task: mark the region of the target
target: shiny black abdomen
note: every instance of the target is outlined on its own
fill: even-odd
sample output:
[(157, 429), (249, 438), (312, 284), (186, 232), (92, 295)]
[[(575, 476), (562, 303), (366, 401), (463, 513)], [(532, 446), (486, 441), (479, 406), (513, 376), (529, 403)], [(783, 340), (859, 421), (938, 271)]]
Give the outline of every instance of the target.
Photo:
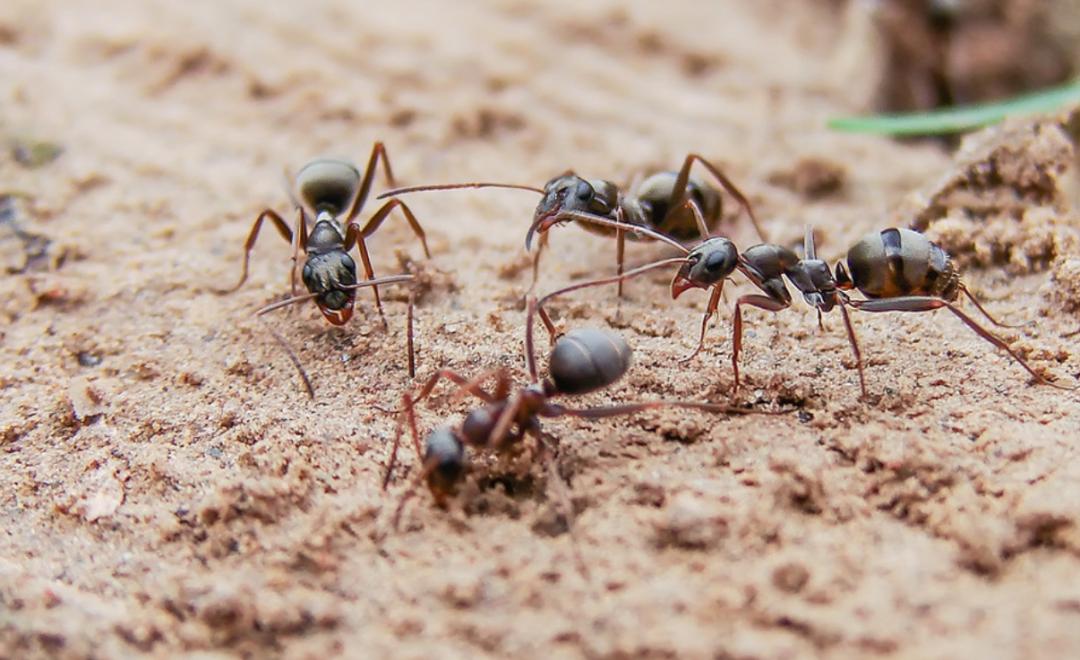
[(600, 329), (586, 328), (573, 330), (559, 338), (551, 352), (549, 364), (549, 373), (558, 393), (574, 395), (587, 393), (607, 386), (619, 380), (630, 367), (632, 352), (627, 343), (616, 333)]

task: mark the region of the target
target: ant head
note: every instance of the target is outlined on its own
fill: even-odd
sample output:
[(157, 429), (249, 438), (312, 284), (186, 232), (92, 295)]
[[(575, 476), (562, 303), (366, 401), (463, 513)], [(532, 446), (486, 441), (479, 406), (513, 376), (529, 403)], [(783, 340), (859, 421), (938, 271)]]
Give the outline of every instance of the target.
[(587, 328), (572, 330), (559, 338), (552, 349), (549, 360), (549, 372), (553, 388), (548, 388), (548, 394), (559, 394), (578, 395), (606, 387), (616, 382), (626, 373), (631, 363), (632, 352), (628, 344), (616, 333), (602, 329)]
[(738, 264), (738, 252), (734, 244), (726, 238), (715, 237), (706, 240), (689, 252), (686, 261), (674, 277), (671, 287), (673, 298), (677, 298), (684, 292), (692, 288), (701, 288), (706, 289), (721, 282), (733, 273)]
[(617, 198), (617, 188), (610, 181), (589, 181), (569, 172), (549, 180), (544, 187), (544, 195), (534, 212), (534, 222), (540, 232), (546, 231), (555, 222), (546, 220), (564, 211), (575, 211), (607, 216), (613, 211)]
[(440, 499), (452, 493), (465, 473), (465, 451), (462, 443), (450, 427), (441, 427), (435, 429), (427, 436), (423, 464), (427, 473), (427, 483), (433, 494)]
[(332, 250), (321, 253), (310, 253), (302, 271), (302, 277), (305, 285), (309, 292), (316, 295), (316, 303), (326, 319), (334, 325), (344, 325), (351, 317), (356, 293), (351, 289), (343, 289), (341, 285), (355, 285), (357, 282), (355, 261), (343, 250)]
[(301, 202), (317, 213), (325, 211), (336, 217), (345, 212), (352, 202), (357, 192), (361, 177), (357, 169), (349, 162), (331, 159), (318, 159), (310, 162), (297, 173), (296, 186)]

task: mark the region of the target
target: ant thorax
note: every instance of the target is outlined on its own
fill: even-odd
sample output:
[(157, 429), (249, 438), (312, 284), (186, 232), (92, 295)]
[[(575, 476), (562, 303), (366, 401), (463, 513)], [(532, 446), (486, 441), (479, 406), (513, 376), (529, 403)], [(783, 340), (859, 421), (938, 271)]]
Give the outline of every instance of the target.
[(554, 387), (553, 383), (549, 384), (546, 380), (543, 384), (539, 384), (535, 383), (528, 386), (521, 391), (521, 397), (524, 403), (524, 407), (530, 410), (530, 413), (534, 413), (544, 406), (548, 397), (552, 395), (548, 390)]
[(830, 311), (835, 305), (837, 301), (837, 283), (828, 265), (825, 261), (817, 259), (805, 259), (799, 262), (799, 268), (791, 269), (787, 274), (789, 280), (800, 290), (807, 304), (824, 311)]
[(344, 244), (345, 236), (342, 227), (335, 216), (329, 210), (321, 210), (316, 216), (315, 223), (307, 239), (308, 251), (324, 251), (328, 249), (339, 247)]

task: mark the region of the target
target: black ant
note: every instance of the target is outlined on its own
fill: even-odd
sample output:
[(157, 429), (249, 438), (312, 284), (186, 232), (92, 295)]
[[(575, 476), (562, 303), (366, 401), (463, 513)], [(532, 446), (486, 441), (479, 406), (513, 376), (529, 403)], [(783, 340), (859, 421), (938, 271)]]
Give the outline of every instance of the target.
[[(548, 300), (571, 291), (587, 287), (608, 284), (672, 264), (682, 263), (670, 286), (673, 299), (692, 288), (712, 289), (702, 324), (697, 349), (684, 360), (692, 359), (702, 348), (708, 323), (717, 308), (724, 283), (737, 269), (766, 295), (749, 294), (738, 297), (734, 306), (732, 361), (734, 377), (733, 396), (740, 387), (738, 361), (742, 343), (742, 306), (748, 305), (776, 313), (790, 306), (793, 299), (784, 282), (785, 276), (817, 312), (820, 327), (822, 313), (839, 308), (857, 365), (862, 396), (867, 396), (861, 352), (847, 308), (870, 312), (926, 312), (946, 307), (982, 338), (1007, 353), (1040, 383), (1067, 390), (1076, 388), (1052, 382), (1038, 373), (1004, 341), (983, 327), (953, 304), (962, 293), (993, 324), (1000, 327), (1016, 327), (996, 321), (967, 288), (945, 250), (914, 230), (890, 228), (866, 236), (848, 251), (846, 262), (837, 263), (834, 274), (816, 255), (812, 229), (807, 228), (802, 260), (789, 248), (773, 244), (758, 244), (739, 253), (732, 241), (716, 236), (685, 252), (685, 257), (654, 262), (619, 276), (574, 284), (541, 297), (537, 312), (553, 338), (558, 334), (543, 307)], [(867, 299), (852, 299), (845, 291), (858, 289)]]
[[(650, 175), (624, 193), (617, 184), (607, 180), (585, 179), (571, 172), (554, 177), (541, 189), (524, 185), (481, 182), (416, 186), (392, 190), (382, 194), (380, 198), (415, 192), (488, 187), (528, 190), (542, 195), (525, 238), (526, 250), (530, 249), (533, 236), (539, 233), (540, 241), (533, 263), (533, 285), (536, 280), (541, 253), (547, 242), (547, 231), (555, 225), (584, 220), (582, 227), (595, 233), (616, 236), (617, 274), (623, 274), (626, 231), (623, 224), (665, 235), (682, 242), (709, 237), (723, 216), (722, 197), (717, 190), (690, 176), (692, 165), (698, 161), (737, 202), (747, 213), (760, 239), (766, 241), (765, 234), (747, 198), (721, 170), (698, 154), (687, 155), (679, 171), (666, 171)], [(650, 232), (633, 231), (631, 237), (654, 236)], [(622, 280), (618, 280), (618, 295), (622, 297)]]
[[(426, 482), (437, 502), (444, 505), (466, 473), (466, 446), (500, 453), (517, 449), (526, 435), (535, 438), (542, 452), (554, 450), (554, 445), (540, 427), (540, 419), (568, 416), (595, 419), (631, 414), (660, 407), (681, 407), (715, 413), (742, 414), (762, 412), (728, 405), (682, 401), (654, 401), (585, 408), (569, 408), (550, 401), (557, 396), (578, 396), (611, 386), (627, 372), (631, 362), (631, 348), (619, 335), (611, 331), (591, 328), (573, 330), (560, 337), (551, 348), (548, 367), (549, 377), (539, 381), (533, 354), (532, 329), (536, 298), (530, 298), (526, 329), (526, 355), (532, 384), (514, 390), (511, 377), (505, 369), (496, 369), (471, 380), (449, 369), (438, 370), (413, 394), (406, 392), (402, 397), (404, 417), (408, 422), (421, 469), (413, 486), (406, 491), (394, 515), (395, 528), (406, 502), (419, 482)], [(485, 405), (471, 411), (457, 427), (443, 426), (429, 432), (422, 450), (414, 409), (443, 378), (457, 384), (462, 392), (478, 397)], [(403, 432), (403, 419), (399, 416), (383, 486), (388, 487)], [(496, 381), (492, 392), (485, 390), (481, 385), (492, 376)]]
[[(282, 237), (293, 246), (293, 266), (290, 272), (290, 284), (293, 297), (259, 310), (259, 315), (286, 305), (313, 299), (326, 320), (336, 326), (344, 325), (352, 316), (357, 288), (371, 286), (384, 329), (387, 325), (378, 290), (378, 284), (406, 281), (400, 278), (375, 279), (365, 240), (375, 233), (394, 209), (399, 207), (423, 247), (425, 255), (430, 258), (425, 233), (409, 207), (398, 199), (392, 199), (380, 207), (363, 226), (355, 220), (366, 202), (380, 161), (390, 186), (396, 185), (384, 144), (376, 141), (362, 177), (355, 166), (348, 162), (324, 158), (311, 161), (298, 172), (295, 179), (296, 194), (289, 193), (298, 214), (296, 233), (274, 209), (264, 209), (256, 219), (246, 240), (241, 275), (237, 285), (218, 292), (226, 295), (239, 289), (248, 277), (249, 260), (264, 220), (269, 219)], [(296, 296), (296, 264), (301, 251), (306, 255), (301, 275), (309, 294)], [(359, 249), (366, 280), (358, 283), (355, 262), (348, 254), (354, 245)], [(410, 377), (414, 376), (414, 355), (410, 333), (408, 355)], [(301, 373), (309, 394), (314, 395), (309, 380), (301, 367)], [(299, 366), (294, 354), (284, 344), (295, 364)], [(310, 234), (306, 228), (312, 222)]]

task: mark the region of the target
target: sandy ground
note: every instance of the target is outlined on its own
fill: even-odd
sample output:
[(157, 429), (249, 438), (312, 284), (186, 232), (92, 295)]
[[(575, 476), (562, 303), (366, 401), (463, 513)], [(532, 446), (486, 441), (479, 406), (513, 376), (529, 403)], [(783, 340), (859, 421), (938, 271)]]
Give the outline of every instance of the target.
[[(8, 0), (0, 6), (0, 132), (9, 145), (41, 140), (62, 146), (60, 158), (34, 169), (0, 156), (4, 276), (0, 281), (0, 657), (233, 656), (590, 657), (1059, 657), (1080, 655), (1080, 475), (1078, 395), (1040, 386), (947, 314), (858, 316), (871, 396), (860, 402), (857, 376), (837, 317), (821, 332), (803, 304), (776, 316), (749, 311), (743, 404), (795, 407), (792, 415), (723, 417), (663, 410), (613, 422), (551, 421), (575, 510), (574, 535), (565, 533), (555, 492), (538, 465), (521, 478), (480, 457), (461, 495), (444, 511), (425, 493), (411, 502), (396, 533), (389, 520), (409, 479), (401, 472), (387, 493), (380, 485), (394, 423), (374, 406), (393, 406), (409, 383), (404, 367), (404, 297), (387, 289), (390, 330), (384, 332), (365, 295), (352, 323), (335, 330), (311, 306), (273, 317), (312, 374), (318, 399), (308, 401), (288, 360), (250, 313), (286, 293), (289, 248), (269, 231), (258, 244), (248, 286), (227, 298), (212, 293), (238, 276), (241, 244), (255, 215), (266, 206), (289, 211), (280, 173), (323, 153), (364, 160), (374, 140), (385, 140), (402, 183), (504, 179), (536, 185), (567, 169), (626, 182), (643, 170), (674, 167), (692, 149), (721, 162), (750, 195), (775, 240), (795, 245), (807, 221), (820, 227), (822, 253), (832, 260), (868, 230), (916, 222), (956, 252), (973, 287), (1002, 318), (1035, 325), (1002, 333), (1035, 367), (1071, 384), (1080, 372), (1073, 331), (1080, 292), (1071, 166), (1077, 122), (1028, 123), (976, 138), (956, 158), (939, 145), (830, 134), (821, 128), (826, 117), (870, 107), (879, 67), (862, 22), (826, 3), (757, 2), (447, 2), (409, 0), (374, 9), (362, 3), (188, 3), (114, 0), (95, 4)], [(390, 221), (372, 243), (378, 273), (396, 272), (412, 260), (431, 280), (417, 312), (420, 375), (446, 365), (469, 375), (503, 364), (523, 378), (521, 296), (530, 281), (521, 244), (535, 198), (524, 192), (458, 192), (410, 199), (430, 236), (430, 263), (399, 218)], [(615, 324), (636, 350), (629, 377), (581, 404), (677, 397), (726, 401), (732, 385), (728, 314), (712, 329), (707, 352), (687, 368), (676, 361), (692, 348), (705, 295), (669, 300), (666, 273), (630, 283), (619, 317), (611, 290), (584, 292), (556, 308), (567, 326)], [(607, 240), (570, 227), (555, 230), (540, 289), (611, 272), (614, 248)], [(458, 419), (469, 408), (445, 392), (420, 414), (423, 428)], [(838, 186), (816, 184), (809, 158), (839, 169)], [(657, 246), (634, 244), (628, 251), (634, 265), (667, 254)], [(729, 234), (743, 247), (755, 241), (746, 225), (733, 224)]]

